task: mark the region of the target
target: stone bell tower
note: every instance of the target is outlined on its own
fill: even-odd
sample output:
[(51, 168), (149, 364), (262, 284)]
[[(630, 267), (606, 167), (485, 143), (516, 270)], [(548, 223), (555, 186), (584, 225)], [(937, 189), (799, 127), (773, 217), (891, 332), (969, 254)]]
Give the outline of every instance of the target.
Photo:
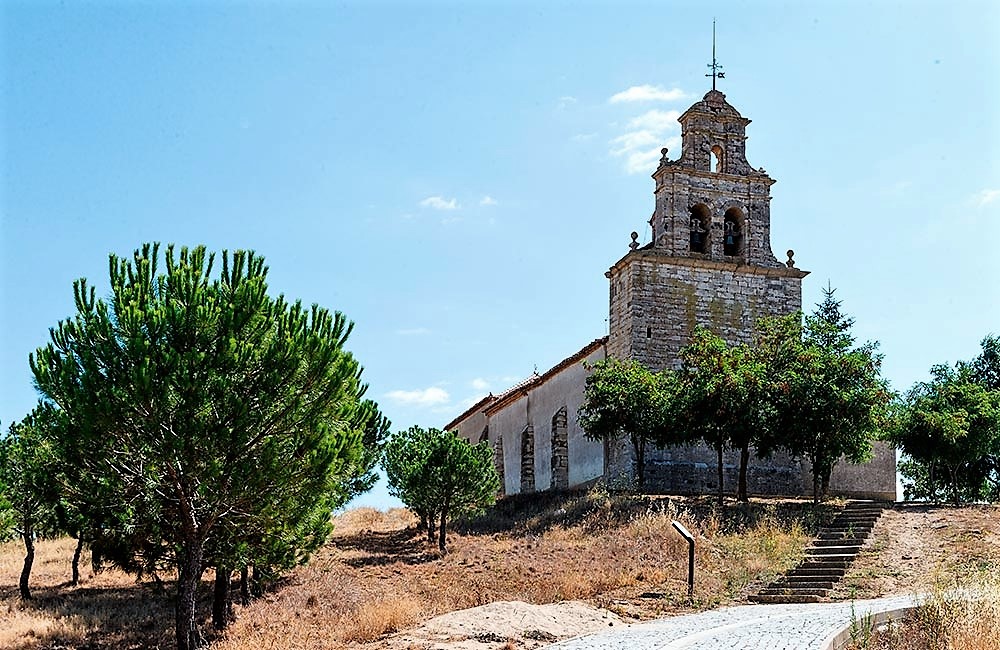
[(606, 273), (610, 281), (609, 356), (633, 358), (656, 370), (678, 365), (678, 354), (698, 325), (705, 325), (730, 342), (749, 341), (755, 321), (764, 315), (782, 315), (801, 309), (801, 280), (808, 273), (795, 268), (790, 250), (787, 263), (777, 261), (770, 244), (770, 186), (775, 182), (762, 168), (756, 169), (748, 163), (745, 152), (747, 119), (728, 103), (724, 94), (713, 89), (681, 115), (682, 153), (676, 160), (670, 160), (666, 148), (654, 173), (655, 208), (651, 218), (652, 242), (640, 248), (634, 232), (631, 250)]

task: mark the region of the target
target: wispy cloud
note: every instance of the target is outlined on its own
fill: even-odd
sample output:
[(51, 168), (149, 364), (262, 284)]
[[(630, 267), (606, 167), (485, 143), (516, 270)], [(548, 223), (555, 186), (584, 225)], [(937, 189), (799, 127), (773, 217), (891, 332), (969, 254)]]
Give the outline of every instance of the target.
[(475, 390), (480, 391), (487, 391), (490, 387), (490, 383), (486, 380), (478, 377), (473, 379), (470, 383), (471, 387)]
[(629, 128), (650, 130), (659, 133), (670, 130), (680, 128), (677, 121), (680, 116), (680, 112), (676, 110), (663, 111), (654, 109), (647, 112), (630, 120), (628, 124)]
[(666, 111), (658, 110), (651, 110), (629, 120), (627, 124), (628, 131), (610, 140), (610, 155), (625, 158), (625, 169), (628, 174), (652, 172), (660, 155), (660, 149), (665, 146), (669, 148), (678, 148), (680, 143), (678, 118), (680, 114), (677, 110)]
[(485, 206), (494, 206), (498, 205), (498, 201), (488, 194), (482, 197), (478, 205)]
[(1000, 199), (1000, 189), (984, 189), (972, 196), (972, 201), (979, 207), (983, 207), (992, 203), (998, 199)]
[(557, 107), (559, 110), (563, 110), (577, 103), (578, 101), (576, 97), (570, 96), (561, 96), (558, 101)]
[(433, 386), (424, 389), (408, 390), (397, 390), (388, 392), (386, 395), (389, 400), (401, 405), (421, 407), (429, 407), (447, 404), (450, 399), (449, 393), (440, 387)]
[(447, 200), (440, 196), (431, 196), (424, 199), (420, 202), (420, 206), (441, 210), (454, 210), (460, 207), (456, 198), (447, 199)]
[(687, 95), (680, 88), (665, 89), (660, 86), (647, 85), (633, 86), (625, 90), (615, 94), (608, 99), (610, 103), (661, 101), (669, 102), (684, 99)]
[(419, 336), (426, 335), (430, 333), (430, 329), (423, 327), (418, 327), (414, 328), (404, 328), (396, 330), (396, 334), (400, 336)]

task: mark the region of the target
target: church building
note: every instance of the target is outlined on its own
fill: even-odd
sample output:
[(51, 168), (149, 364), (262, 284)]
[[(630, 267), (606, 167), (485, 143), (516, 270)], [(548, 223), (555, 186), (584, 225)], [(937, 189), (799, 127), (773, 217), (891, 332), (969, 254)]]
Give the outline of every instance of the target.
[[(536, 374), (499, 395), (488, 395), (445, 426), (472, 442), (489, 441), (506, 494), (575, 487), (603, 478), (614, 483), (634, 481), (636, 458), (627, 440), (605, 443), (586, 439), (576, 414), (582, 404), (588, 365), (608, 357), (637, 360), (655, 371), (679, 366), (679, 353), (698, 325), (705, 325), (730, 343), (749, 342), (757, 318), (787, 314), (802, 309), (801, 281), (809, 272), (796, 268), (791, 249), (783, 263), (773, 255), (770, 239), (770, 187), (775, 181), (761, 168), (754, 168), (746, 159), (746, 128), (749, 122), (714, 88), (680, 116), (682, 152), (673, 160), (665, 148), (655, 173), (655, 207), (651, 218), (652, 242), (641, 247), (634, 231), (629, 251), (604, 274), (609, 279), (609, 334), (588, 344), (543, 374)], [(717, 456), (707, 445), (646, 450), (645, 489), (678, 494), (712, 493), (717, 490)], [(839, 462), (831, 477), (831, 494), (890, 500), (895, 498), (895, 452), (885, 444), (877, 442), (873, 461), (860, 466)], [(752, 494), (811, 495), (810, 463), (782, 454), (767, 460), (752, 458), (747, 475)], [(725, 489), (735, 492), (738, 451), (725, 457)]]

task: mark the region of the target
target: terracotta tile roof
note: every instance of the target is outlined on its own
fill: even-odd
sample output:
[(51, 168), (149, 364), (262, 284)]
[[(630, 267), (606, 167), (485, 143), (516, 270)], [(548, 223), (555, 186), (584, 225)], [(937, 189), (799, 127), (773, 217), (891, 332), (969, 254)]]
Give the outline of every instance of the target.
[(566, 368), (580, 361), (590, 355), (593, 351), (606, 344), (608, 337), (604, 336), (591, 342), (572, 355), (564, 359), (542, 374), (534, 373), (532, 376), (504, 392), (484, 409), (488, 415), (525, 394), (534, 385), (543, 383)]
[(485, 410), (490, 404), (499, 398), (490, 393), (464, 411), (450, 422), (444, 426), (444, 430), (449, 431), (453, 431), (458, 425), (462, 421), (478, 411)]

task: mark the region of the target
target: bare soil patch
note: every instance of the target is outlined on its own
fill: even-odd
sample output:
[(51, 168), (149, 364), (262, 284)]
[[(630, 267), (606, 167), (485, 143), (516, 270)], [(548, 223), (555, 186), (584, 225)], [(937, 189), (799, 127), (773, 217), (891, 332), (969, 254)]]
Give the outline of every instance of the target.
[(866, 598), (927, 592), (936, 587), (954, 585), (976, 580), (983, 574), (997, 574), (1000, 570), (1000, 505), (974, 505), (958, 507), (915, 504), (898, 504), (885, 510), (851, 569), (831, 595), (834, 599)]

